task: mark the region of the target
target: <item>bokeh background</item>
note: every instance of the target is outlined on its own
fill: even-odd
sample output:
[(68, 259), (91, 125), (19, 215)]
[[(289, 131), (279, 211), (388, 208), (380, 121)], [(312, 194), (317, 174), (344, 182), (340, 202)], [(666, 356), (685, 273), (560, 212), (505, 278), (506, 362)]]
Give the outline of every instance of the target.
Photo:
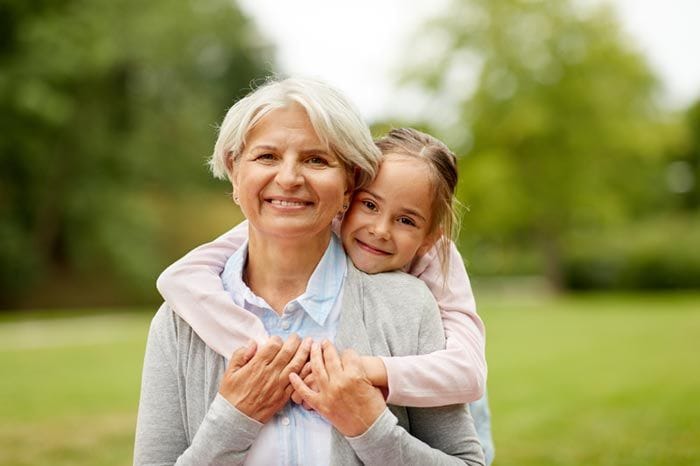
[[(489, 382), (498, 465), (700, 465), (700, 350), (700, 79), (680, 93), (645, 51), (644, 42), (623, 26), (621, 5), (602, 1), (546, 0), (444, 0), (427, 6), (412, 1), (339, 6), (329, 2), (234, 2), (227, 0), (152, 1), (116, 0), (0, 0), (0, 465), (130, 464), (142, 357), (149, 320), (161, 300), (153, 285), (160, 270), (194, 246), (217, 236), (241, 220), (226, 183), (211, 179), (205, 164), (226, 108), (271, 73), (302, 72), (332, 80), (354, 99), (378, 136), (394, 125), (413, 125), (444, 139), (460, 157), (459, 198), (464, 207), (459, 243), (488, 332)], [(688, 35), (675, 52), (696, 63), (700, 44)], [(658, 34), (684, 26), (660, 16)], [(335, 63), (341, 63), (342, 78), (327, 77)], [(334, 26), (346, 41), (333, 41)], [(669, 12), (684, 3), (670, 1)]]

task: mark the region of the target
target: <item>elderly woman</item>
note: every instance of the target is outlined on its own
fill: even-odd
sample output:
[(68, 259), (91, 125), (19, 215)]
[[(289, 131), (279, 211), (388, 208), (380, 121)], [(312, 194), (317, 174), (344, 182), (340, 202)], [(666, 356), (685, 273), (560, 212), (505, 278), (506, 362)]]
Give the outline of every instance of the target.
[[(367, 275), (354, 268), (331, 229), (332, 220), (347, 208), (353, 189), (366, 183), (375, 173), (379, 156), (366, 126), (346, 99), (335, 90), (317, 81), (290, 79), (267, 84), (232, 106), (222, 124), (212, 163), (214, 174), (226, 174), (233, 184), (233, 197), (249, 221), (249, 240), (229, 261), (221, 279), (236, 303), (250, 312), (251, 320), (259, 320), (272, 336), (290, 328), (297, 332), (284, 341), (276, 335), (260, 346), (253, 342), (226, 360), (204, 344), (189, 325), (164, 305), (153, 318), (146, 351), (135, 446), (135, 464), (383, 464), (484, 464), (469, 412), (461, 404), (432, 409), (387, 407), (382, 394), (364, 377), (358, 355), (352, 350), (339, 355), (334, 348), (354, 348), (358, 353), (389, 356), (429, 353), (444, 346), (443, 331), (435, 301), (421, 281), (402, 273)], [(289, 402), (293, 390), (290, 380), (300, 373), (311, 354), (323, 409), (322, 415)]]

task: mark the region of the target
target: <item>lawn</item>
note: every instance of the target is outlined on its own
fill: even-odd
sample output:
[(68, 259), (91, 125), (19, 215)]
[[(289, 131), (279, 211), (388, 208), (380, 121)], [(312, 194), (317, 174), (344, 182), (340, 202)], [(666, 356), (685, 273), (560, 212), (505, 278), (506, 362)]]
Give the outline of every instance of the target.
[[(605, 295), (555, 298), (533, 297), (517, 299), (491, 296), (480, 297), (480, 312), (488, 326), (489, 387), (497, 452), (495, 466), (600, 465), (694, 465), (700, 463), (700, 371), (696, 362), (700, 347), (700, 295)], [(142, 355), (151, 312), (71, 312), (55, 313), (3, 313), (0, 318), (0, 465), (130, 465)]]

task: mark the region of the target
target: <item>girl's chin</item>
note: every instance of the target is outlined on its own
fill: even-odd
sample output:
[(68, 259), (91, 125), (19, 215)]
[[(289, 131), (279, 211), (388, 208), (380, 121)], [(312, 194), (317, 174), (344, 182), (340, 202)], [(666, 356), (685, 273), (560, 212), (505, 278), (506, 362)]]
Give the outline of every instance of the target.
[(370, 274), (379, 273), (385, 271), (382, 265), (379, 261), (373, 261), (367, 259), (366, 254), (360, 253), (353, 254), (349, 254), (352, 261), (355, 267), (363, 272)]

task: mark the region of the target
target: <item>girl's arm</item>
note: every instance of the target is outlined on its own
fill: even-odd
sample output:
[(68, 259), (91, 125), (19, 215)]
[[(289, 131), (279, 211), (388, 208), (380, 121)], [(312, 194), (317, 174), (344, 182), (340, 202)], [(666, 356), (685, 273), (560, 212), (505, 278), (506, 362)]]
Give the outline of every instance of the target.
[(477, 314), (470, 283), (463, 261), (456, 247), (452, 242), (450, 249), (449, 269), (444, 282), (436, 247), (416, 262), (409, 272), (425, 282), (435, 297), (439, 306), (446, 337), (446, 349), (424, 355), (396, 357), (382, 357), (381, 361), (386, 369), (386, 381), (382, 384), (382, 369), (376, 359), (367, 358), (363, 360), (368, 375), (375, 384), (388, 386), (388, 403), (405, 406), (426, 407), (472, 402), (480, 398), (484, 392), (486, 382), (487, 368), (485, 357), (485, 332), (483, 323)]
[(245, 345), (250, 338), (262, 343), (269, 337), (260, 320), (255, 316), (235, 304), (228, 292), (224, 290), (220, 275), (228, 259), (247, 240), (248, 224), (245, 220), (233, 229), (211, 242), (197, 247), (163, 271), (157, 281), (157, 288), (171, 309), (186, 321), (204, 342), (215, 351), (227, 358), (239, 347)]

